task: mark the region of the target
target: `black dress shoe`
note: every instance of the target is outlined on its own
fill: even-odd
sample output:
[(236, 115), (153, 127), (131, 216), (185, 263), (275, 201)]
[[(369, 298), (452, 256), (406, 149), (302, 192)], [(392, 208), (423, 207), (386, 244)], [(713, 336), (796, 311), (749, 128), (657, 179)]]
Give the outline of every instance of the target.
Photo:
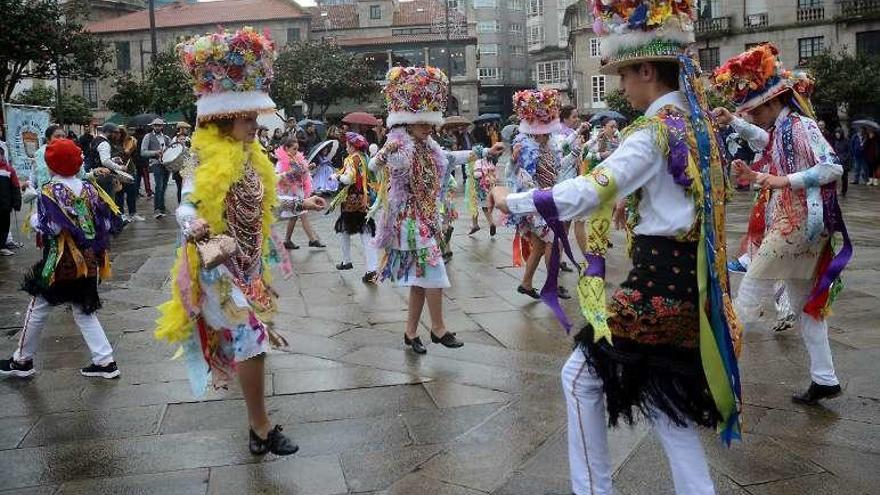
[(564, 272), (568, 272), (570, 273), (574, 271), (574, 269), (567, 264), (568, 263), (564, 261), (560, 263), (560, 270)]
[(469, 235), (471, 235), (481, 230), (481, 227), (477, 226), (473, 226), (470, 230), (468, 234)]
[(523, 286), (519, 285), (517, 289), (518, 292), (522, 294), (527, 295), (533, 298), (534, 299), (540, 299), (541, 297), (539, 293), (535, 288), (527, 289)]
[(326, 248), (326, 244), (323, 243), (319, 240), (311, 240), (313, 241), (309, 241), (308, 245), (309, 247), (318, 248)]
[(270, 452), (276, 455), (283, 456), (294, 454), (299, 450), (298, 446), (282, 433), (282, 426), (276, 425), (268, 434), (266, 439), (261, 439), (252, 429), (250, 430), (249, 449), (253, 455), (263, 455)]
[(405, 345), (409, 346), (417, 354), (425, 354), (428, 352), (418, 336), (410, 340), (405, 334), (404, 336), (404, 341)]
[(377, 272), (373, 271), (369, 272), (366, 272), (362, 278), (363, 283), (375, 283), (375, 279), (377, 274)]
[(341, 262), (336, 265), (336, 269), (339, 270), (349, 270), (353, 269), (353, 264), (351, 263), (347, 263)]
[(798, 394), (792, 395), (792, 401), (796, 403), (808, 405), (818, 405), (819, 400), (823, 399), (836, 397), (841, 395), (842, 391), (840, 385), (820, 385), (812, 381), (810, 386), (805, 392)]
[(431, 333), (431, 341), (434, 343), (439, 343), (448, 348), (461, 348), (464, 344), (462, 341), (458, 340), (454, 333), (447, 331), (442, 337), (438, 337)]
[(291, 241), (284, 241), (283, 246), (288, 250), (294, 250), (299, 249), (299, 245), (298, 245)]
[(494, 225), (490, 225), (490, 236), (495, 236), (496, 234), (496, 226)]

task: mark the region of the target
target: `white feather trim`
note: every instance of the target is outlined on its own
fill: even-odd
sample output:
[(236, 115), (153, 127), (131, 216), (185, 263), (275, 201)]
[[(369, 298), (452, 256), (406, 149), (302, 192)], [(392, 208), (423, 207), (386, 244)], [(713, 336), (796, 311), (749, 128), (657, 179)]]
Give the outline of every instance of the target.
[(393, 111), (388, 113), (387, 122), (387, 126), (392, 127), (396, 125), (407, 124), (420, 124), (443, 125), (443, 117), (442, 112), (437, 111), (433, 112), (419, 112), (397, 111)]
[(259, 91), (227, 91), (220, 93), (204, 95), (197, 100), (197, 119), (203, 120), (211, 117), (241, 113), (251, 112), (264, 113), (272, 111), (277, 107), (267, 92)]
[(536, 123), (530, 123), (524, 120), (519, 123), (518, 131), (521, 133), (532, 135), (547, 134), (555, 133), (559, 129), (560, 123), (558, 119), (556, 119), (551, 122), (546, 124)]

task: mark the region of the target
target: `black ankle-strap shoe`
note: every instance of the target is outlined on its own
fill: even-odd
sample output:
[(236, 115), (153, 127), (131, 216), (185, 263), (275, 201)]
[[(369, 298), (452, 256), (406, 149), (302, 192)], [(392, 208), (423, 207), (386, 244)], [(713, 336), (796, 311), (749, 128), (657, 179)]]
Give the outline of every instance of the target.
[(283, 428), (277, 424), (268, 434), (266, 439), (261, 439), (251, 428), (249, 438), (249, 450), (254, 455), (263, 455), (270, 453), (281, 456), (292, 455), (298, 451), (299, 447), (286, 436), (282, 432)]
[(447, 331), (442, 337), (438, 337), (431, 332), (431, 341), (434, 343), (439, 343), (448, 348), (458, 348), (463, 347), (464, 343), (458, 339), (454, 333)]
[(405, 334), (404, 336), (404, 341), (405, 345), (409, 346), (416, 354), (426, 354), (427, 350), (422, 342), (418, 336), (410, 340)]

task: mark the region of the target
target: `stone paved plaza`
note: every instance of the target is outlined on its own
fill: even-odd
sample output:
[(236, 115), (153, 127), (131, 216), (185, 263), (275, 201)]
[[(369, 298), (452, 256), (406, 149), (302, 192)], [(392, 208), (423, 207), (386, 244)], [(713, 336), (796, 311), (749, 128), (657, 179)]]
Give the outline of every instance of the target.
[[(170, 360), (175, 350), (152, 339), (155, 306), (165, 300), (175, 238), (174, 216), (130, 225), (113, 244), (115, 278), (103, 286), (104, 309), (99, 314), (114, 347), (122, 378), (112, 381), (82, 378), (76, 369), (88, 363), (88, 353), (68, 311), (54, 311), (36, 362), (39, 374), (27, 381), (0, 380), (0, 494), (260, 494), (543, 495), (546, 491), (569, 493), (564, 404), (558, 376), (571, 344), (546, 307), (514, 291), (521, 271), (510, 266), (510, 232), (501, 228), (497, 241), (488, 240), (488, 228), (469, 238), (467, 220), (458, 220), (445, 309), (448, 325), (467, 345), (456, 351), (429, 344), (427, 356), (419, 357), (404, 349), (405, 291), (363, 284), (360, 256), (353, 271), (337, 272), (338, 250), (330, 216), (316, 215), (317, 224), (328, 249), (292, 251), (296, 276), (287, 281), (276, 278), (281, 307), (275, 323), (287, 333), (291, 349), (268, 356), (269, 412), (302, 447), (290, 458), (254, 458), (248, 453), (246, 416), (240, 391), (234, 389), (196, 401), (190, 393), (181, 362)], [(859, 494), (880, 492), (880, 291), (880, 188), (855, 187), (842, 204), (857, 251), (845, 276), (846, 288), (830, 321), (833, 354), (846, 394), (815, 409), (791, 404), (790, 393), (809, 384), (805, 352), (797, 331), (748, 333), (740, 365), (744, 381), (744, 441), (725, 449), (710, 431), (703, 438), (719, 494)], [(642, 425), (610, 431), (617, 494), (661, 494), (673, 492), (665, 459), (656, 437)], [(0, 260), (0, 354), (11, 354), (28, 298), (17, 289), (21, 271), (38, 257), (32, 246)], [(728, 213), (732, 245), (744, 230), (750, 194), (738, 193)], [(617, 283), (628, 268), (619, 247), (609, 265), (609, 282)], [(566, 273), (564, 282), (572, 288), (576, 277)], [(299, 227), (294, 239), (305, 244)], [(142, 213), (151, 210), (142, 199)]]

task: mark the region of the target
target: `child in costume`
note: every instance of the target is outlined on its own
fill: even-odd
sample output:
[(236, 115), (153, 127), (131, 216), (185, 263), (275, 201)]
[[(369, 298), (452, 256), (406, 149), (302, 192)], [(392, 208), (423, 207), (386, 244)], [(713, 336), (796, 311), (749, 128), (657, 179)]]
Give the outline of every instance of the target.
[[(442, 188), (452, 171), (450, 162), (456, 165), (463, 163), (470, 157), (472, 150), (445, 153), (431, 136), (433, 126), (441, 124), (447, 100), (448, 79), (441, 70), (431, 67), (395, 67), (389, 71), (384, 92), (388, 113), (387, 124), (390, 128), (385, 145), (371, 161), (370, 168), (381, 175), (383, 182), (378, 192), (379, 217), (375, 245), (385, 251), (377, 276), (378, 280), (390, 279), (398, 286), (410, 287), (408, 320), (403, 342), (421, 355), (427, 351), (416, 333), (423, 306), (427, 302), (431, 318), (431, 341), (456, 349), (464, 344), (451, 332), (447, 331), (442, 314), (442, 290), (450, 286), (441, 250), (436, 239), (442, 225), (439, 210)], [(472, 152), (481, 158), (487, 153), (481, 147)]]
[(375, 220), (366, 216), (375, 199), (375, 189), (377, 185), (374, 177), (368, 168), (369, 159), (366, 155), (370, 145), (363, 136), (354, 132), (347, 132), (345, 136), (347, 151), (347, 155), (343, 163), (343, 167), (339, 174), (331, 177), (344, 186), (331, 205), (340, 204), (340, 215), (333, 228), (339, 237), (343, 260), (335, 266), (339, 270), (348, 270), (353, 269), (351, 254), (351, 236), (356, 234), (360, 236), (366, 265), (366, 271), (362, 278), (363, 283), (372, 283), (376, 277), (377, 263), (377, 252), (371, 244), (376, 232)]
[(335, 171), (332, 161), (338, 148), (338, 141), (334, 140), (329, 140), (319, 144), (316, 152), (312, 152), (311, 159), (313, 164), (312, 181), (315, 194), (320, 195), (332, 195), (336, 193), (339, 186), (338, 182), (333, 178)]
[[(276, 159), (275, 171), (279, 178), (277, 187), (280, 200), (303, 199), (312, 195), (312, 185), (308, 162), (299, 150), (299, 144), (295, 136), (287, 136), (274, 152)], [(306, 212), (295, 213), (288, 211), (283, 211), (279, 214), (279, 218), (288, 220), (283, 246), (287, 249), (294, 250), (300, 247), (290, 239), (298, 219), (302, 221), (303, 228), (309, 240), (308, 247), (321, 248), (327, 247), (319, 239), (313, 228)]]
[(497, 181), (497, 174), (496, 165), (490, 160), (482, 159), (469, 162), (467, 167), (468, 173), (466, 187), (469, 209), (472, 222), (472, 227), (468, 234), (471, 235), (477, 232), (482, 228), (479, 225), (479, 212), (481, 209), (490, 227), (490, 236), (496, 235), (496, 227), (491, 217), (488, 213), (488, 208), (486, 204), (488, 193)]
[[(509, 188), (518, 192), (551, 187), (557, 183), (564, 159), (571, 153), (576, 153), (569, 147), (564, 155), (561, 141), (552, 135), (559, 125), (558, 91), (554, 90), (523, 90), (513, 95), (514, 107), (520, 120), (519, 133), (514, 140), (511, 164), (507, 171)], [(508, 222), (516, 227), (514, 242), (514, 266), (520, 266), (525, 257), (525, 271), (518, 292), (539, 300), (541, 296), (533, 286), (533, 278), (542, 258), (549, 263), (549, 251), (552, 234), (541, 216), (536, 213), (522, 215), (516, 214), (509, 216)], [(563, 286), (556, 289), (560, 297), (566, 298), (570, 297)]]
[[(802, 336), (810, 358), (811, 384), (807, 390), (792, 397), (795, 402), (810, 404), (841, 394), (841, 389), (833, 365), (825, 318), (839, 289), (839, 277), (853, 252), (836, 196), (836, 184), (843, 172), (842, 166), (816, 123), (809, 98), (813, 83), (806, 76), (785, 71), (777, 58), (778, 52), (772, 44), (763, 44), (735, 57), (716, 70), (714, 76), (714, 84), (737, 104), (737, 113), (748, 113), (756, 124), (751, 124), (721, 108), (716, 110), (720, 123), (729, 125), (755, 149), (764, 150), (755, 168), (763, 172), (756, 172), (741, 160), (733, 162), (738, 176), (761, 186), (743, 246), (743, 254), (748, 254), (748, 267), (738, 292), (736, 302), (737, 315), (748, 324), (756, 325), (768, 316), (771, 321), (776, 314), (773, 304), (777, 281), (783, 281), (791, 307), (799, 316)], [(839, 232), (843, 240), (842, 248), (836, 255), (833, 248), (834, 235)]]
[(72, 141), (65, 138), (52, 140), (46, 148), (44, 157), (52, 176), (42, 187), (37, 202), (37, 211), (31, 218), (31, 226), (40, 236), (44, 256), (26, 275), (23, 287), (32, 297), (27, 309), (18, 347), (11, 358), (0, 362), (0, 374), (17, 377), (26, 377), (34, 374), (33, 360), (43, 328), (52, 306), (68, 304), (72, 307), (74, 318), (91, 352), (91, 365), (81, 369), (81, 375), (92, 377), (115, 378), (121, 374), (113, 357), (113, 350), (95, 313), (101, 306), (98, 290), (99, 281), (110, 277), (109, 238), (121, 230), (122, 222), (114, 201), (102, 190), (91, 182), (85, 182), (76, 177), (82, 165), (82, 150)]
[[(568, 331), (571, 325), (552, 291), (556, 283), (561, 246), (570, 260), (574, 261), (562, 221), (591, 214), (609, 224), (616, 201), (632, 194), (635, 199), (629, 224), (632, 231), (632, 270), (605, 308), (604, 292), (584, 294), (581, 301), (587, 324), (575, 338), (577, 346), (562, 370), (562, 384), (568, 408), (569, 460), (574, 494), (612, 493), (611, 468), (606, 427), (645, 414), (660, 437), (678, 495), (714, 495), (714, 489), (696, 425), (718, 429), (726, 443), (740, 436), (740, 389), (736, 352), (740, 330), (730, 300), (726, 266), (724, 208), (727, 191), (719, 138), (715, 132), (697, 64), (685, 50), (694, 40), (695, 7), (693, 1), (637, 0), (593, 0), (594, 30), (602, 36), (603, 74), (621, 76), (621, 85), (631, 104), (646, 115), (629, 127), (618, 149), (590, 173), (545, 189), (509, 194), (503, 189), (493, 190), (492, 201), (501, 209), (519, 215), (538, 213), (555, 235), (544, 299)], [(582, 276), (604, 282), (605, 258), (593, 252)]]
[(275, 50), (273, 41), (246, 27), (234, 33), (222, 31), (191, 39), (177, 47), (198, 99), (196, 104), (198, 125), (192, 137), (192, 153), (184, 168), (183, 201), (176, 211), (183, 241), (171, 273), (172, 299), (160, 306), (155, 337), (181, 345), (194, 394), (201, 397), (211, 380), (215, 388), (224, 388), (237, 373), (248, 412), (250, 453), (294, 454), (299, 448), (283, 434), (280, 426), (271, 426), (265, 403), (265, 356), (270, 344), (270, 320), (276, 308), (276, 294), (270, 286), (269, 258), (274, 246), (269, 237), (276, 210), (297, 212), (303, 209), (321, 209), (324, 199), (295, 197), (278, 200), (275, 169), (256, 138), (258, 114), (274, 112), (275, 106), (268, 93)]

